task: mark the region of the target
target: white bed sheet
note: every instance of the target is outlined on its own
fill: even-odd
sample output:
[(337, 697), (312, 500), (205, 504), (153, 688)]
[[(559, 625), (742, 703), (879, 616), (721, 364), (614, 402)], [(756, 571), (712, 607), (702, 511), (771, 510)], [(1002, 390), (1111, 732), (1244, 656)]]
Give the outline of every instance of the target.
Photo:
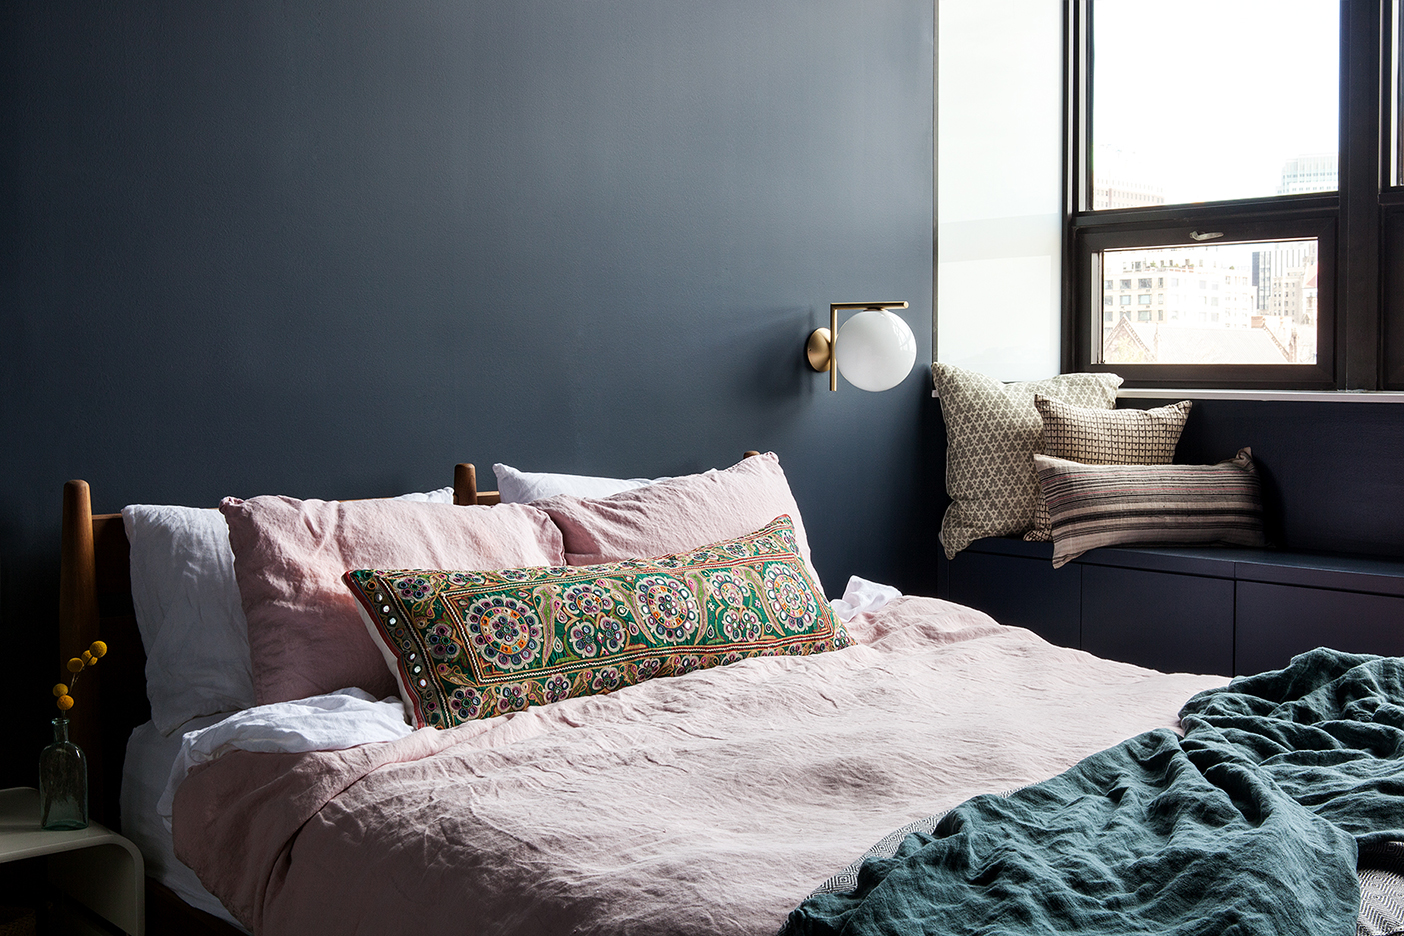
[(190, 905), (220, 918), (243, 932), (248, 932), (202, 884), (191, 869), (175, 857), (171, 833), (157, 813), (157, 804), (166, 786), (173, 765), (181, 749), (183, 733), (204, 728), (221, 721), (226, 715), (213, 715), (194, 718), (167, 736), (163, 735), (151, 720), (136, 728), (129, 739), (124, 766), (120, 800), (123, 835), (136, 844), (144, 856), (147, 874), (162, 883)]

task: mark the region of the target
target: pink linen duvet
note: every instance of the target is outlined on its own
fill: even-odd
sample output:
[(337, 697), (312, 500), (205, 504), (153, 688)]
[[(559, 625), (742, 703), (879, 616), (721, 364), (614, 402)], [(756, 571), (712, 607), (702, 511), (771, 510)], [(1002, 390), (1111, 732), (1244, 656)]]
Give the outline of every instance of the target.
[(858, 646), (817, 656), (760, 658), (443, 730), (423, 729), (398, 740), (333, 752), (286, 754), (234, 752), (195, 770), (177, 790), (174, 807), (175, 851), (240, 920), (258, 934), (439, 933), (494, 934), (774, 934), (802, 898), (893, 829), (982, 793), (1003, 791), (1051, 777), (1088, 755), (1148, 729), (1176, 725), (1176, 712), (1193, 693), (1226, 682), (1220, 677), (1163, 674), (1051, 645), (1025, 630), (1001, 626), (982, 613), (940, 600), (908, 597), (850, 622)]

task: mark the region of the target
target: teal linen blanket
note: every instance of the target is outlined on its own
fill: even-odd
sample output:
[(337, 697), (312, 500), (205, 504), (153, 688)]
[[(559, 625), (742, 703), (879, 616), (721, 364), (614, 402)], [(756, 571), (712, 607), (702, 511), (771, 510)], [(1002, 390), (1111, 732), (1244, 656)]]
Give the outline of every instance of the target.
[(781, 934), (1098, 934), (1351, 936), (1361, 899), (1356, 873), (1358, 849), (1404, 838), (1404, 660), (1317, 650), (1296, 657), (1286, 669), (1245, 678), (1192, 697), (1180, 712), (1184, 738), (1167, 730), (1151, 731), (1086, 759), (1056, 778), (1007, 794), (975, 797), (945, 815), (930, 834), (909, 834), (892, 857), (864, 861), (852, 891), (814, 895), (792, 912)]

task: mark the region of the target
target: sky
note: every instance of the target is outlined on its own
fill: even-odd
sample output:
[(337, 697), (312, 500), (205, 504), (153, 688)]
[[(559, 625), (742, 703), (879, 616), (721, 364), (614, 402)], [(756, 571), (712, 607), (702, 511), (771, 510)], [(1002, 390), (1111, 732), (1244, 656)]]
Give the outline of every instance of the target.
[(1093, 145), (1121, 152), (1119, 157), (1135, 166), (1140, 180), (1163, 185), (1168, 204), (1275, 195), (1284, 162), (1294, 156), (1337, 152), (1339, 0), (1178, 0), (1172, 3), (1151, 3), (1146, 0), (1096, 0), (1093, 27)]

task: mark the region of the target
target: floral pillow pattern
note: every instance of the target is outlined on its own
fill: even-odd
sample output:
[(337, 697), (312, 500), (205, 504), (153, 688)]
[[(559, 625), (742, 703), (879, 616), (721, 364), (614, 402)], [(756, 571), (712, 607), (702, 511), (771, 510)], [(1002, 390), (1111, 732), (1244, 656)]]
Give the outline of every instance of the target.
[(419, 727), (445, 727), (576, 696), (602, 694), (654, 677), (675, 675), (762, 655), (802, 655), (844, 648), (853, 643), (808, 572), (799, 552), (790, 516), (784, 514), (754, 533), (675, 555), (587, 566), (526, 568), (496, 571), (354, 570), (344, 575)]

